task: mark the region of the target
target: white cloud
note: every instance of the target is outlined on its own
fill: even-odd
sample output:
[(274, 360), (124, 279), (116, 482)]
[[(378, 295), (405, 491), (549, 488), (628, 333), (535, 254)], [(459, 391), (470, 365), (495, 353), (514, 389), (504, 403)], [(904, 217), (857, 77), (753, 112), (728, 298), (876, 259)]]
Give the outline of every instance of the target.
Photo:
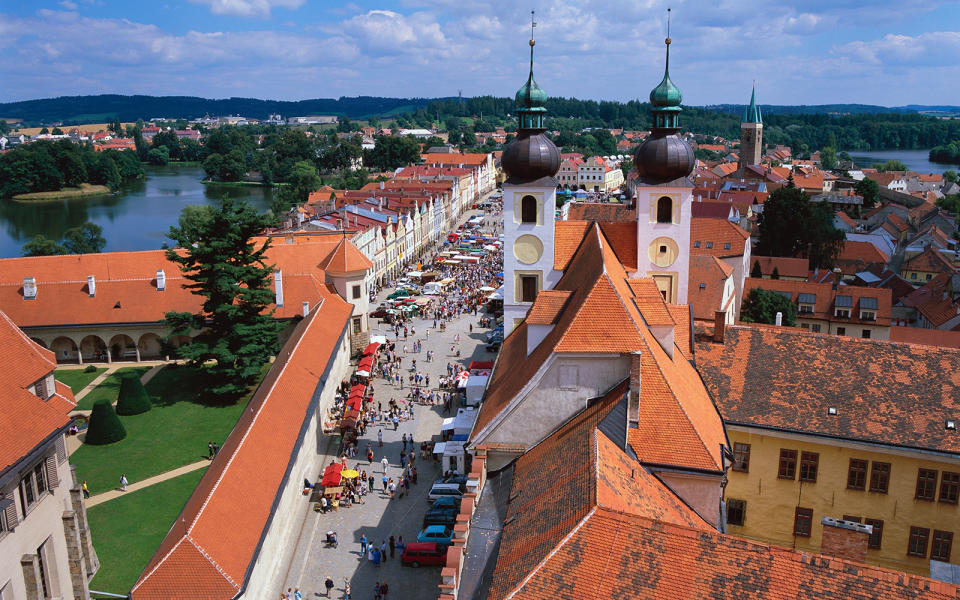
[(58, 4), (69, 10), (76, 10), (78, 7), (78, 5), (70, 0), (61, 0)]
[(194, 2), (209, 5), (211, 12), (216, 15), (228, 15), (246, 17), (269, 17), (272, 8), (277, 7), (292, 9), (296, 9), (303, 5), (306, 0), (191, 0)]
[(956, 64), (956, 57), (960, 55), (960, 32), (941, 31), (924, 33), (915, 37), (904, 35), (888, 34), (879, 39), (868, 41), (855, 41), (837, 47), (832, 50), (833, 54), (860, 60), (877, 65), (896, 66), (947, 66)]

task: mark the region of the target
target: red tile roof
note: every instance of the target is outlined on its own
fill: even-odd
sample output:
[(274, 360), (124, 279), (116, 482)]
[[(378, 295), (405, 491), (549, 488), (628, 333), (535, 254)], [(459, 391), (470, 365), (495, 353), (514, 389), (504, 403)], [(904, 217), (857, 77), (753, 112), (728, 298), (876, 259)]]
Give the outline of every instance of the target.
[(746, 250), (746, 244), (749, 244), (750, 234), (738, 225), (726, 220), (707, 218), (692, 218), (690, 234), (691, 244), (691, 256), (700, 255), (711, 255), (720, 258), (735, 256), (742, 256)]
[(779, 277), (793, 277), (807, 279), (809, 272), (809, 262), (807, 259), (786, 257), (773, 257), (753, 255), (751, 259), (750, 272), (752, 273), (755, 266), (759, 263), (762, 274), (766, 277), (771, 277), (775, 268)]
[(556, 290), (544, 290), (539, 293), (526, 318), (527, 324), (538, 325), (551, 325), (555, 323), (557, 318), (566, 304), (572, 294), (572, 291)]
[[(789, 293), (793, 304), (799, 304), (799, 294), (811, 294), (815, 296), (813, 313), (800, 313), (799, 317), (838, 322), (860, 323), (881, 326), (886, 326), (890, 324), (892, 313), (891, 290), (884, 288), (870, 288), (855, 286), (839, 286), (837, 290), (833, 290), (832, 283), (819, 283), (811, 281), (774, 280), (747, 278), (744, 284), (744, 295), (756, 288)], [(847, 296), (851, 297), (850, 318), (846, 318), (835, 316), (836, 296)], [(875, 320), (860, 321), (860, 302), (865, 299), (876, 299), (877, 309), (867, 308), (875, 313)]]
[(325, 272), (334, 275), (344, 275), (349, 274), (362, 273), (373, 267), (373, 263), (364, 255), (344, 236), (330, 254), (318, 264), (319, 268)]
[[(213, 462), (131, 592), (133, 600), (167, 599), (177, 597), (226, 599), (235, 597), (244, 584), (251, 563), (257, 558), (258, 546), (273, 517), (271, 512), (276, 496), (300, 480), (285, 481), (286, 471), (297, 455), (295, 451), (304, 440), (300, 440), (304, 427), (304, 419), (316, 419), (313, 403), (318, 389), (325, 384), (324, 370), (331, 367), (346, 329), (353, 306), (329, 293), (322, 303), (300, 322), (251, 400), (248, 407)], [(294, 472), (291, 477), (300, 478), (305, 474)]]
[(960, 331), (948, 331), (915, 327), (897, 326), (891, 326), (890, 331), (890, 341), (949, 348), (955, 348), (960, 349)]
[(4, 367), (5, 375), (0, 386), (0, 473), (4, 471), (27, 455), (35, 448), (69, 423), (68, 412), (76, 407), (73, 394), (69, 387), (57, 382), (54, 394), (45, 401), (27, 389), (54, 371), (56, 364), (54, 353), (43, 348), (28, 338), (4, 313), (0, 312), (0, 360)]
[[(718, 405), (726, 423), (759, 426), (810, 434), (960, 454), (960, 435), (944, 428), (945, 420), (960, 417), (960, 350), (810, 333), (795, 329), (727, 326), (723, 344), (699, 339), (697, 346), (697, 363), (699, 372)], [(828, 407), (836, 407), (838, 415), (828, 415)]]
[(691, 256), (690, 261), (688, 291), (688, 300), (693, 310), (694, 318), (698, 319), (713, 320), (715, 310), (724, 310), (725, 307), (721, 306), (722, 296), (726, 281), (733, 274), (733, 268), (714, 256), (704, 256)]
[(572, 202), (569, 207), (568, 219), (572, 221), (588, 221), (613, 222), (624, 221), (636, 224), (636, 209), (626, 204), (605, 202), (601, 203), (595, 202)]
[(923, 252), (903, 262), (900, 272), (909, 271), (913, 271), (937, 273), (953, 273), (956, 269), (949, 260), (945, 258), (941, 252), (934, 246), (928, 246)]

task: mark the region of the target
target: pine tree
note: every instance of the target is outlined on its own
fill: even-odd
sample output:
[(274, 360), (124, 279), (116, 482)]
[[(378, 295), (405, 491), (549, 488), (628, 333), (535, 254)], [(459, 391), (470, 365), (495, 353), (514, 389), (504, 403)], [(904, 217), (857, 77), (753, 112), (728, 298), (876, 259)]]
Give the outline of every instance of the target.
[(95, 403), (92, 410), (84, 443), (92, 445), (103, 445), (120, 441), (126, 437), (126, 431), (119, 419), (110, 401), (106, 399), (101, 399)]
[(750, 277), (760, 279), (762, 278), (762, 270), (759, 261), (755, 261), (754, 265), (750, 273)]
[(771, 274), (771, 279), (776, 280), (780, 279), (780, 275), (777, 267), (775, 266)]
[(138, 376), (134, 375), (129, 375), (122, 378), (117, 403), (116, 410), (117, 414), (126, 416), (140, 414), (148, 411), (152, 408), (150, 399)]
[(275, 297), (270, 283), (273, 267), (265, 263), (269, 241), (258, 248), (251, 239), (271, 224), (271, 216), (258, 214), (251, 206), (225, 198), (221, 206), (182, 214), (178, 227), (171, 227), (169, 237), (177, 242), (179, 248), (166, 250), (168, 259), (179, 264), (185, 278), (192, 281), (184, 287), (205, 299), (198, 314), (171, 312), (164, 315), (173, 335), (187, 335), (200, 331), (191, 344), (179, 347), (180, 356), (196, 367), (211, 359), (216, 363), (210, 369), (213, 379), (206, 389), (221, 400), (235, 400), (257, 381), (263, 363), (277, 351), (279, 327), (272, 317), (274, 310), (268, 310)]

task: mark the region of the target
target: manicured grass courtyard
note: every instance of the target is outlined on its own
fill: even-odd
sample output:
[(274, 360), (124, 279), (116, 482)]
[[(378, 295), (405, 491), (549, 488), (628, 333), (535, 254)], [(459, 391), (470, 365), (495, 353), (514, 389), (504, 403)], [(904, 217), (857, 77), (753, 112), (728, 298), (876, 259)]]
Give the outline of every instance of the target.
[[(71, 463), (75, 465), (78, 481), (86, 480), (93, 495), (119, 487), (120, 474), (126, 473), (129, 482), (133, 483), (178, 467), (205, 459), (207, 455), (207, 442), (212, 441), (221, 445), (236, 423), (250, 399), (253, 389), (236, 403), (225, 406), (209, 402), (204, 394), (205, 384), (211, 379), (207, 370), (168, 365), (146, 384), (146, 389), (151, 398), (152, 410), (138, 415), (119, 417), (127, 432), (126, 438), (118, 442), (102, 446), (83, 445), (70, 456)], [(264, 365), (264, 375), (269, 365)]]
[(59, 381), (70, 387), (74, 394), (78, 392), (88, 385), (95, 378), (107, 369), (98, 367), (94, 372), (86, 372), (85, 368), (61, 369), (55, 370), (55, 378)]
[(203, 468), (89, 508), (87, 512), (94, 545), (102, 566), (90, 584), (90, 589), (109, 593), (124, 594), (128, 593), (190, 496), (207, 468)]
[(112, 373), (102, 382), (79, 401), (77, 408), (79, 410), (90, 410), (96, 401), (103, 398), (107, 399), (112, 403), (116, 401), (119, 390), (122, 377), (129, 374), (134, 373), (139, 377), (148, 371), (150, 367), (142, 366), (140, 367), (123, 367), (118, 369)]

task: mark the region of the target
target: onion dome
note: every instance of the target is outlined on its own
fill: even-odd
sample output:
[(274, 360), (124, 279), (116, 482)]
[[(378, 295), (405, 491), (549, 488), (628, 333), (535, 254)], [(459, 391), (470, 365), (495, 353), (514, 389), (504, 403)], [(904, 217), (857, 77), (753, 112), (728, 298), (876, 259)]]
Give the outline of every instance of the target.
[(532, 181), (545, 177), (554, 177), (560, 167), (560, 153), (556, 146), (544, 133), (547, 95), (535, 82), (533, 74), (533, 50), (535, 43), (531, 38), (530, 43), (530, 73), (527, 81), (517, 92), (516, 99), (519, 124), (517, 137), (505, 147), (501, 160), (502, 167), (514, 182)]
[(680, 90), (671, 80), (669, 74), (669, 48), (671, 40), (668, 36), (665, 41), (666, 47), (666, 63), (664, 77), (658, 86), (651, 91), (650, 100), (653, 107), (654, 124), (650, 135), (637, 149), (634, 156), (634, 165), (639, 177), (643, 183), (654, 184), (664, 183), (687, 177), (693, 170), (695, 163), (694, 151), (687, 142), (678, 136), (680, 105), (683, 96)]

